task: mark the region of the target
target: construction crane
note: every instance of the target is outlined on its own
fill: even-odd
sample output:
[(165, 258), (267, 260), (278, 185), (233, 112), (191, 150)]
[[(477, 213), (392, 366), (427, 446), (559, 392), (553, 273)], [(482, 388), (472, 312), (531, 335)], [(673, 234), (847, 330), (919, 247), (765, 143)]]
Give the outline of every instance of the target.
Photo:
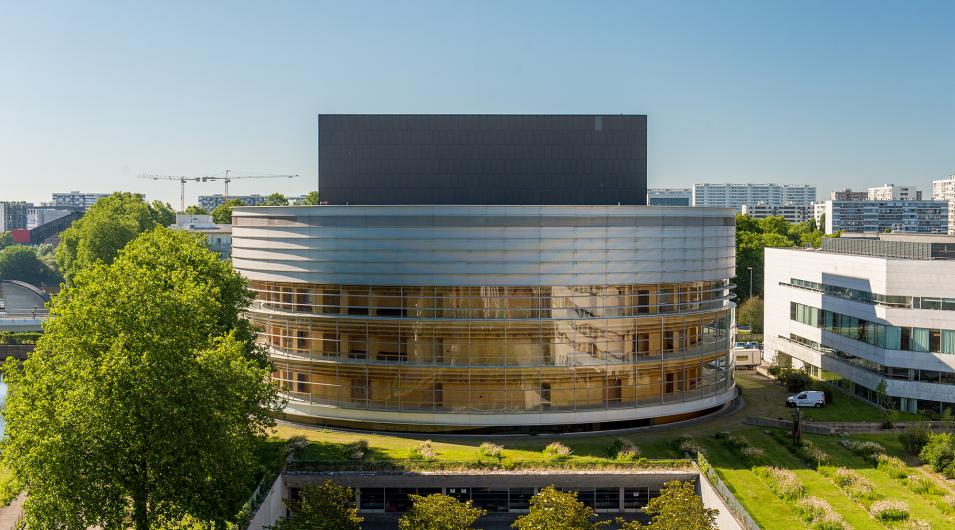
[(185, 212), (185, 185), (187, 181), (201, 182), (204, 177), (194, 177), (174, 176), (164, 175), (144, 174), (137, 177), (143, 179), (162, 180), (179, 181), (181, 186), (181, 207), (180, 212)]
[(224, 187), (223, 202), (227, 201), (229, 197), (229, 184), (232, 180), (241, 179), (253, 179), (276, 178), (296, 178), (300, 175), (242, 175), (244, 174), (235, 175), (233, 170), (226, 169), (224, 176), (210, 176), (202, 177), (202, 182), (209, 181), (220, 180), (224, 181)]

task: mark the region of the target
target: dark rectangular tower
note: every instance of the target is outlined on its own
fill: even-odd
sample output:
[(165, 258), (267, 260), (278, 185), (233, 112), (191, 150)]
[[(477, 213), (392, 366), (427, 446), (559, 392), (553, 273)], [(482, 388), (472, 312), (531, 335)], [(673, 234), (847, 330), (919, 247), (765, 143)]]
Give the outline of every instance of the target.
[(321, 198), (329, 204), (469, 204), (510, 205), (645, 205), (647, 189), (646, 140), (646, 115), (364, 115), (320, 114), (319, 119), (319, 182)]

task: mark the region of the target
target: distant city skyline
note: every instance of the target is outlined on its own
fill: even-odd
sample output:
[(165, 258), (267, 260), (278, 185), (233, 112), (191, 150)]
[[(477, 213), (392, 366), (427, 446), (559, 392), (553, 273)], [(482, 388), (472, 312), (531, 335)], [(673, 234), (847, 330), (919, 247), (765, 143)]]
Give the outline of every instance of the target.
[[(215, 5), (172, 2), (152, 5), (7, 3), (0, 40), (0, 67), (11, 74), (0, 87), (0, 200), (49, 201), (53, 192), (139, 192), (179, 207), (179, 183), (136, 179), (142, 173), (199, 176), (218, 174), (228, 168), (248, 172), (300, 174), (301, 179), (233, 182), (230, 194), (304, 194), (317, 188), (317, 114), (324, 113), (591, 113), (648, 115), (648, 187), (685, 188), (697, 183), (802, 183), (816, 185), (819, 200), (842, 188), (865, 189), (887, 183), (918, 186), (928, 197), (933, 183), (955, 172), (955, 70), (946, 67), (955, 51), (949, 32), (955, 5), (937, 1), (874, 6), (866, 2), (607, 3), (524, 2), (439, 3), (337, 2)], [(198, 196), (223, 192), (219, 183), (189, 183), (186, 203), (195, 204)]]

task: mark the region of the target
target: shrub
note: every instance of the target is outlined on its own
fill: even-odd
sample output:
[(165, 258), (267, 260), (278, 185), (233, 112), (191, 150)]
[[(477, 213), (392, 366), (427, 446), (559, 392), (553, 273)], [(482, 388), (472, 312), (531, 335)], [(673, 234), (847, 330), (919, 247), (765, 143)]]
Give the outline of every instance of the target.
[(565, 458), (571, 456), (572, 450), (567, 446), (559, 441), (555, 441), (550, 443), (541, 451), (550, 458)]
[(955, 513), (955, 495), (946, 495), (936, 499), (933, 504), (942, 512), (946, 514), (951, 514)]
[(344, 445), (341, 450), (342, 457), (346, 460), (355, 461), (362, 461), (368, 452), (369, 444), (367, 440), (362, 439)]
[(866, 505), (874, 501), (881, 499), (882, 495), (876, 491), (874, 485), (857, 472), (842, 467), (836, 468), (829, 466), (821, 466), (818, 470), (820, 473), (829, 478), (852, 499)]
[(921, 451), (919, 455), (922, 462), (931, 466), (934, 471), (939, 472), (944, 472), (955, 460), (955, 442), (951, 433), (942, 433), (940, 434), (931, 434), (928, 441)]
[(805, 496), (806, 490), (797, 477), (791, 470), (777, 467), (760, 466), (754, 469), (754, 472), (766, 481), (771, 491), (777, 496), (788, 501), (793, 501)]
[(894, 525), (893, 528), (900, 530), (931, 530), (932, 526), (928, 521), (922, 520), (914, 520), (910, 519), (905, 521), (900, 524)]
[(433, 448), (431, 440), (426, 440), (421, 442), (410, 451), (410, 459), (415, 460), (431, 460), (435, 458), (436, 454)]
[(471, 500), (463, 502), (453, 497), (438, 493), (426, 496), (409, 495), (412, 505), (411, 510), (397, 521), (399, 530), (460, 530), (473, 528), (473, 524), (481, 517), (486, 514), (486, 510), (474, 507)]
[(503, 448), (501, 445), (486, 441), (481, 443), (478, 449), (479, 453), (482, 457), (494, 458), (495, 459), (500, 459), (502, 455)]
[(638, 460), (641, 456), (641, 450), (632, 442), (634, 441), (624, 438), (616, 438), (611, 445), (608, 452), (610, 457), (619, 460)]
[(796, 393), (809, 388), (812, 381), (811, 377), (804, 371), (791, 369), (785, 371), (781, 374), (782, 380), (788, 391)]
[(885, 452), (885, 447), (876, 442), (870, 441), (856, 441), (847, 439), (839, 442), (842, 446), (847, 448), (854, 453), (863, 457), (868, 457)]
[(758, 447), (745, 447), (741, 450), (741, 454), (746, 461), (751, 466), (765, 463), (765, 453), (763, 449)]
[(870, 512), (873, 516), (881, 521), (901, 521), (909, 518), (909, 507), (904, 501), (892, 499), (874, 502), (870, 508)]
[(892, 478), (901, 479), (908, 477), (908, 466), (901, 459), (883, 454), (878, 454), (875, 458), (877, 468), (892, 477)]
[(943, 496), (945, 492), (929, 479), (921, 476), (912, 476), (905, 479), (906, 486), (912, 491), (917, 494), (925, 496)]
[(915, 455), (919, 455), (923, 447), (928, 443), (931, 432), (925, 426), (919, 426), (905, 430), (899, 434), (898, 438), (904, 449), (910, 454)]
[(696, 440), (691, 436), (687, 435), (683, 435), (678, 438), (678, 447), (680, 451), (695, 456), (698, 454), (706, 455), (705, 448)]
[(296, 435), (291, 437), (286, 441), (284, 449), (286, 455), (294, 458), (301, 454), (309, 444), (309, 439), (302, 435)]
[(844, 520), (832, 507), (827, 501), (818, 497), (805, 497), (796, 501), (795, 506), (796, 509), (808, 524), (808, 528), (816, 530), (844, 530), (850, 528)]
[(806, 461), (816, 467), (830, 465), (831, 463), (831, 459), (830, 455), (810, 441), (808, 440), (803, 440), (797, 450), (797, 454)]

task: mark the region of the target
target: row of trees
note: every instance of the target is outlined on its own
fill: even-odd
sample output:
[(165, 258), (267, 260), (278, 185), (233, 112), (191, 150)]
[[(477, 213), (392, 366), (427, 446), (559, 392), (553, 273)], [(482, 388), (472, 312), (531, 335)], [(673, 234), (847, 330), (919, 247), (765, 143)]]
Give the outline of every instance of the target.
[[(326, 480), (323, 484), (304, 488), (299, 499), (287, 502), (293, 516), (280, 522), (271, 530), (360, 530), (363, 519), (357, 512), (354, 493), (351, 489)], [(660, 496), (651, 500), (643, 511), (653, 518), (648, 526), (636, 521), (617, 520), (620, 530), (707, 530), (714, 529), (717, 510), (705, 508), (692, 482), (670, 481), (663, 486)], [(594, 509), (579, 501), (576, 493), (562, 492), (551, 486), (541, 490), (531, 498), (529, 513), (518, 518), (512, 526), (518, 530), (595, 530), (611, 525), (611, 521), (599, 521)], [(426, 496), (411, 495), (412, 507), (399, 521), (399, 530), (469, 530), (486, 511), (474, 506), (471, 501), (463, 502), (444, 494), (433, 494)]]
[[(185, 213), (191, 215), (212, 215), (214, 223), (221, 224), (230, 224), (232, 216), (232, 208), (246, 205), (241, 199), (230, 199), (215, 208), (210, 212), (200, 206), (194, 205), (187, 207)], [(289, 200), (284, 194), (278, 193), (274, 193), (267, 196), (263, 202), (258, 205), (264, 206), (285, 206), (289, 205)], [(311, 191), (303, 199), (295, 203), (297, 205), (317, 205), (320, 203), (318, 191)]]
[(8, 387), (5, 436), (0, 444), (3, 466), (10, 471), (1, 488), (6, 500), (28, 487), (24, 521), (30, 528), (171, 528), (220, 529), (235, 519), (253, 486), (257, 462), (254, 451), (270, 430), (282, 406), (277, 387), (269, 380), (270, 367), (264, 353), (253, 344), (253, 330), (239, 314), (253, 298), (244, 279), (194, 235), (164, 227), (173, 223), (175, 214), (165, 203), (146, 203), (140, 195), (119, 193), (100, 200), (63, 235), (54, 256), (65, 281), (51, 303), (51, 315), (31, 357), (20, 366), (12, 358), (2, 367)]

